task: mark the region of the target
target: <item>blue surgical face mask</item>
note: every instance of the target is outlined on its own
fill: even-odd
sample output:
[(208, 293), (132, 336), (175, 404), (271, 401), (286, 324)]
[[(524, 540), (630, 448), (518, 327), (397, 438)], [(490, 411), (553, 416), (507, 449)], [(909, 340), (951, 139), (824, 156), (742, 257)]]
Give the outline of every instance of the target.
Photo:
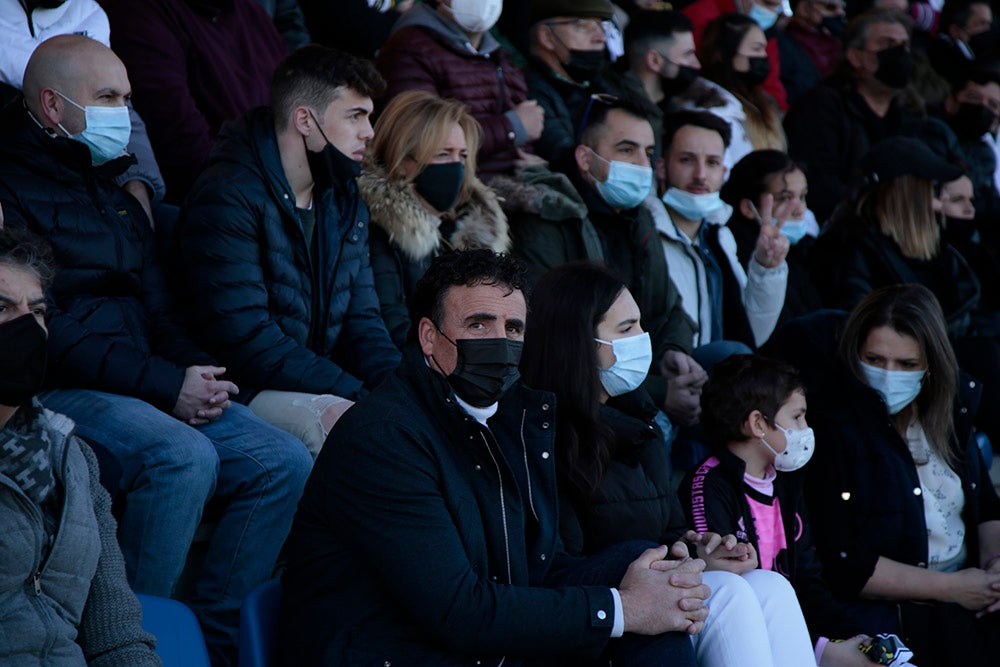
[(596, 342), (611, 346), (615, 357), (615, 362), (608, 369), (599, 369), (601, 383), (610, 396), (618, 396), (637, 389), (646, 378), (652, 361), (652, 349), (650, 335), (645, 332), (634, 336), (607, 341), (595, 338)]
[(723, 204), (718, 191), (704, 194), (694, 194), (671, 186), (662, 198), (662, 202), (688, 220), (701, 220), (722, 208)]
[(895, 415), (916, 399), (920, 392), (926, 371), (902, 371), (881, 369), (862, 362), (860, 365), (868, 385), (877, 391), (886, 403), (889, 414)]
[(648, 196), (653, 184), (653, 173), (651, 167), (638, 165), (619, 161), (608, 161), (595, 152), (591, 150), (593, 156), (609, 164), (607, 179), (603, 182), (593, 179), (596, 189), (607, 204), (617, 209), (631, 209), (637, 207)]
[(87, 146), (90, 152), (93, 164), (100, 165), (123, 155), (130, 139), (131, 123), (128, 107), (81, 106), (63, 94), (56, 91), (65, 101), (84, 111), (86, 128), (76, 135), (68, 132), (61, 123), (57, 126), (69, 137)]
[(748, 17), (755, 21), (763, 31), (769, 30), (776, 22), (779, 16), (778, 12), (754, 3), (751, 7), (748, 13)]
[[(794, 245), (800, 241), (806, 234), (807, 228), (807, 220), (804, 218), (797, 220), (787, 220), (781, 228), (782, 233), (788, 238), (790, 244)], [(777, 220), (772, 217), (772, 224), (777, 225)]]

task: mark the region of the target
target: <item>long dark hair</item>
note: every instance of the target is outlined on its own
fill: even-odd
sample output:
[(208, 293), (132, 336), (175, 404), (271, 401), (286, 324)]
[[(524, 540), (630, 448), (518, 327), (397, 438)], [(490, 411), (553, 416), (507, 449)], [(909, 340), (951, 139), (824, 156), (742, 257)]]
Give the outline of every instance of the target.
[(917, 284), (905, 284), (881, 288), (871, 293), (852, 310), (846, 322), (839, 349), (840, 356), (858, 379), (867, 384), (861, 369), (860, 351), (870, 332), (874, 329), (885, 326), (900, 334), (913, 337), (918, 343), (927, 361), (927, 371), (919, 394), (915, 400), (920, 422), (932, 447), (946, 461), (951, 462), (955, 459), (950, 446), (956, 439), (953, 410), (957, 394), (957, 361), (948, 338), (944, 315), (936, 298), (927, 288)]
[(598, 368), (597, 345), (594, 340), (596, 328), (626, 286), (608, 270), (592, 262), (572, 262), (549, 271), (535, 286), (530, 303), (530, 325), (526, 330), (520, 367), (523, 379), (530, 387), (554, 392), (557, 397), (557, 471), (561, 488), (576, 503), (588, 504), (598, 489), (608, 466), (613, 435), (599, 420), (601, 386)]

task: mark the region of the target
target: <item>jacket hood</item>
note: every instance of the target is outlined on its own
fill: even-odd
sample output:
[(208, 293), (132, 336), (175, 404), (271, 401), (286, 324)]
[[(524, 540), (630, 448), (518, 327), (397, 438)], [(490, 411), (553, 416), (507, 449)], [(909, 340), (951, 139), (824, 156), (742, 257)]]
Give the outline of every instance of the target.
[(417, 4), (399, 18), (393, 27), (391, 34), (408, 27), (422, 27), (434, 33), (456, 51), (483, 55), (490, 54), (499, 49), (501, 45), (497, 39), (488, 31), (483, 34), (482, 41), (478, 49), (472, 46), (466, 33), (455, 23), (447, 19), (428, 4)]
[[(427, 258), (440, 246), (440, 221), (419, 203), (413, 183), (403, 184), (390, 180), (383, 168), (370, 166), (358, 180), (360, 192), (367, 205), (372, 223), (382, 228), (408, 258), (417, 261)], [(471, 181), (470, 199), (454, 211), (455, 229), (446, 242), (455, 249), (489, 248), (497, 252), (507, 252), (511, 246), (507, 221), (496, 194), (474, 177)]]
[(746, 117), (741, 103), (734, 95), (721, 86), (709, 80), (699, 77), (684, 94), (675, 99), (679, 107), (684, 109), (707, 110), (729, 122), (738, 121), (743, 122)]
[(520, 213), (528, 213), (549, 221), (579, 220), (588, 217), (588, 207), (566, 174), (551, 170), (546, 166), (534, 166), (522, 170), (516, 178), (502, 175), (490, 178), (490, 187), (500, 196), (504, 211), (509, 214)]

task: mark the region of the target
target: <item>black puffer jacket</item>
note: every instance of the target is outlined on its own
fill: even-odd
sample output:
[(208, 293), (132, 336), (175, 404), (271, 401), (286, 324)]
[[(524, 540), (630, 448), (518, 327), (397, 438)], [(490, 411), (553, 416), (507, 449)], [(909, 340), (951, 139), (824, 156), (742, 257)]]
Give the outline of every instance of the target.
[(328, 393), (354, 399), (397, 366), (400, 358), (381, 320), (368, 253), (368, 214), (354, 181), (313, 193), (313, 204), (316, 215), (316, 237), (309, 252), (295, 205), (295, 198), (282, 169), (271, 112), (261, 107), (224, 126), (208, 165), (189, 195), (179, 224), (179, 245), (186, 269), (185, 284), (199, 325), (198, 336), (219, 358), (242, 387), (241, 399), (260, 389)]
[(120, 158), (98, 168), (92, 167), (88, 149), (81, 142), (47, 135), (28, 115), (19, 100), (6, 107), (0, 119), (0, 201), (8, 225), (26, 227), (48, 239), (52, 245), (60, 271), (51, 290), (48, 323), (49, 364), (48, 385), (58, 387), (82, 387), (138, 397), (168, 411), (175, 405), (188, 365), (213, 363), (211, 358), (196, 347), (176, 318), (164, 275), (155, 259), (150, 224), (138, 202), (110, 180), (130, 165), (132, 158)]

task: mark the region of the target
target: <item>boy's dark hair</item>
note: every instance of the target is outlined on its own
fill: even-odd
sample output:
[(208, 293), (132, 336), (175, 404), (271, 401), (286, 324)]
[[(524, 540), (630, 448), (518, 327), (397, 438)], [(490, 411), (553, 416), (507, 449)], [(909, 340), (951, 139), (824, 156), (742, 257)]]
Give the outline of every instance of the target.
[(731, 170), (727, 181), (720, 190), (720, 197), (728, 204), (734, 207), (734, 215), (742, 215), (739, 210), (739, 204), (742, 199), (748, 199), (756, 205), (762, 194), (768, 192), (770, 181), (773, 177), (799, 171), (805, 173), (805, 169), (792, 160), (786, 153), (772, 149), (764, 149), (751, 152), (742, 158)]
[(731, 129), (728, 122), (708, 111), (683, 110), (671, 113), (664, 118), (663, 143), (663, 151), (665, 156), (669, 151), (676, 133), (685, 126), (693, 126), (717, 132), (721, 137), (725, 148), (729, 147), (731, 140)]
[(961, 93), (967, 86), (970, 82), (981, 86), (991, 83), (1000, 85), (1000, 72), (992, 68), (981, 66), (976, 66), (963, 69), (950, 79), (949, 83), (951, 93), (953, 97)]
[(298, 49), (283, 59), (278, 65), (272, 78), (270, 93), (270, 105), (273, 111), (279, 131), (287, 127), (292, 110), (299, 106), (308, 106), (320, 114), (340, 93), (340, 88), (345, 87), (370, 98), (377, 98), (385, 91), (386, 83), (371, 62), (341, 51), (315, 44)]
[(409, 340), (416, 340), (418, 326), (421, 319), (427, 316), (438, 328), (442, 327), (444, 298), (450, 288), (456, 286), (474, 287), (479, 285), (499, 286), (511, 292), (521, 291), (527, 300), (525, 275), (522, 263), (510, 255), (497, 253), (487, 248), (444, 253), (434, 259), (423, 276), (417, 282), (410, 303), (411, 327), (409, 333)]
[(664, 41), (673, 39), (676, 33), (693, 33), (693, 26), (689, 18), (678, 12), (669, 11), (644, 10), (633, 14), (624, 33), (624, 47), (630, 63), (638, 59), (642, 59), (649, 50)]
[(938, 25), (938, 30), (939, 34), (947, 34), (948, 29), (953, 25), (964, 31), (968, 23), (972, 16), (972, 6), (976, 4), (982, 4), (990, 6), (989, 0), (946, 0), (941, 10)]
[(712, 367), (709, 381), (705, 384), (701, 397), (701, 422), (708, 444), (715, 449), (724, 449), (729, 442), (742, 442), (748, 439), (742, 431), (742, 425), (752, 411), (759, 410), (767, 422), (773, 426), (775, 414), (796, 390), (804, 390), (804, 386), (796, 370), (788, 364), (757, 355), (734, 355)]
[(47, 241), (26, 229), (0, 226), (0, 264), (6, 265), (25, 270), (37, 276), (44, 291), (49, 289), (55, 275), (55, 263), (51, 247)]
[(628, 115), (648, 122), (649, 117), (656, 113), (656, 109), (650, 101), (637, 95), (624, 94), (620, 96), (599, 96), (588, 101), (588, 108), (584, 110), (584, 115), (581, 119), (581, 125), (578, 132), (579, 143), (592, 148), (596, 146), (606, 126), (609, 113), (614, 110), (619, 110)]

